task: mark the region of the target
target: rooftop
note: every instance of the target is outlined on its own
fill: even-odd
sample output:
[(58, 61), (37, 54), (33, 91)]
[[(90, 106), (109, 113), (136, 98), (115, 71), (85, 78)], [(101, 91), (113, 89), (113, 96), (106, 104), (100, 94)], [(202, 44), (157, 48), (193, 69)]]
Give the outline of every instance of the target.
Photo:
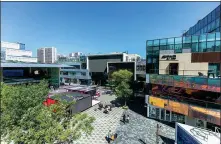
[(202, 144), (220, 144), (220, 135), (221, 137), (220, 133), (214, 132), (210, 130), (202, 129), (204, 128), (199, 128), (183, 124), (177, 123), (177, 125), (178, 125), (182, 128), (189, 134), (193, 137), (199, 142)]
[(61, 64), (46, 64), (32, 63), (1, 63), (1, 67), (49, 67), (53, 68), (68, 67), (72, 67), (72, 66)]

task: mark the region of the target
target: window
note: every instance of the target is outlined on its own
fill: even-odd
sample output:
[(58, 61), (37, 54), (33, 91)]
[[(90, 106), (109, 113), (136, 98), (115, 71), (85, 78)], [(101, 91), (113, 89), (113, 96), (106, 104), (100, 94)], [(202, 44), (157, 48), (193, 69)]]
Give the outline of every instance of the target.
[(204, 29), (204, 33), (208, 32), (207, 31), (207, 26), (205, 26)]
[(203, 20), (204, 26), (208, 25), (207, 24), (207, 18), (206, 16)]
[(216, 41), (216, 45), (214, 51), (219, 52), (221, 51), (220, 41)]
[(192, 52), (198, 52), (198, 43), (192, 43)]
[(213, 31), (216, 27), (215, 28), (216, 24), (216, 21), (213, 21), (211, 24), (211, 31)]
[(183, 49), (187, 49), (191, 48), (191, 44), (190, 43), (186, 43), (184, 44), (183, 45)]
[(198, 42), (198, 36), (192, 36), (192, 42)]
[(200, 37), (199, 41), (201, 42), (206, 41), (206, 35), (200, 35)]
[(178, 37), (180, 38), (175, 38), (175, 44), (181, 44), (182, 42), (182, 37)]
[(215, 42), (213, 41), (211, 42), (207, 42), (207, 50), (205, 51), (210, 52), (214, 51), (215, 47)]
[(211, 24), (212, 23), (208, 24), (207, 28), (207, 32), (210, 32), (211, 30)]
[(206, 42), (202, 42), (200, 43), (199, 44), (199, 52), (206, 52)]
[(214, 41), (215, 39), (215, 33), (210, 33), (212, 34), (208, 34), (207, 37), (207, 41)]
[(183, 37), (183, 43), (191, 43), (191, 36), (187, 37)]
[(170, 38), (169, 40), (168, 38), (168, 44), (174, 44), (174, 38)]
[(158, 46), (159, 44), (159, 40), (154, 40), (154, 46)]
[(167, 45), (167, 39), (161, 39), (160, 41), (160, 45)]
[(147, 41), (147, 46), (153, 46), (153, 41)]
[(216, 13), (214, 9), (212, 12), (212, 21), (216, 20), (215, 19), (215, 13)]
[(182, 44), (176, 44), (175, 47), (175, 53), (182, 53)]
[(165, 45), (161, 45), (160, 48), (160, 50), (167, 50), (167, 46)]
[(208, 19), (208, 23), (212, 22), (211, 21), (211, 18), (212, 14), (210, 13), (207, 17)]
[(174, 45), (168, 45), (168, 49), (167, 47), (168, 50), (173, 50), (174, 49)]
[(221, 33), (220, 32), (216, 32), (216, 40), (221, 40), (220, 37)]
[(216, 8), (215, 13), (217, 14), (215, 14), (217, 19), (219, 16), (220, 18), (220, 5)]
[(216, 28), (220, 26), (220, 18), (217, 18), (216, 21)]

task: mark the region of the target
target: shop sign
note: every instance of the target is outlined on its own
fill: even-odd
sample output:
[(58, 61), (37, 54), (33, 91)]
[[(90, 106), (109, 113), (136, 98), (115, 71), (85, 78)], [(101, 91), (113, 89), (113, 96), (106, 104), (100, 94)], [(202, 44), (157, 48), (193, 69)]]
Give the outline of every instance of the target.
[(176, 60), (176, 55), (163, 55), (161, 58), (161, 59), (170, 60)]
[(207, 121), (214, 124), (219, 125), (220, 125), (220, 117), (216, 117), (215, 115), (211, 115), (209, 114), (210, 112), (205, 109), (204, 108), (204, 112), (199, 111), (196, 109), (194, 109), (191, 105), (189, 108), (189, 116), (192, 117), (197, 118), (202, 120)]

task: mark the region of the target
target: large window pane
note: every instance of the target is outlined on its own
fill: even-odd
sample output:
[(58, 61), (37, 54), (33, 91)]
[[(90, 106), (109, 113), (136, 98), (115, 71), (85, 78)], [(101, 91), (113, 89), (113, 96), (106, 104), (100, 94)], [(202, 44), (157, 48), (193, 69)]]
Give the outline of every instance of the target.
[(212, 21), (216, 20), (215, 19), (215, 10), (213, 10), (212, 13)]
[(206, 52), (206, 42), (202, 42), (200, 43), (199, 44), (199, 52)]
[(183, 44), (183, 49), (190, 49), (191, 47), (191, 43), (187, 43)]
[(221, 50), (220, 41), (216, 41), (216, 45), (215, 50), (216, 52), (220, 52)]
[(175, 51), (175, 53), (182, 53), (182, 44), (176, 44), (174, 49)]
[(216, 28), (220, 26), (220, 18), (217, 18), (216, 21)]
[(204, 24), (204, 28), (207, 24), (207, 18), (206, 16), (203, 20), (204, 22), (203, 21)]
[(159, 40), (154, 40), (154, 46), (158, 46), (159, 44)]
[(199, 41), (201, 42), (206, 41), (206, 35), (200, 35), (200, 37)]
[(167, 39), (161, 39), (160, 41), (160, 45), (167, 45)]
[(147, 47), (147, 52), (148, 54), (152, 54), (153, 48), (154, 47)]
[(151, 40), (152, 41), (147, 41), (147, 46), (153, 46), (153, 41)]
[(174, 49), (174, 45), (168, 45), (168, 50), (173, 50)]
[(167, 50), (167, 45), (161, 45), (160, 48), (160, 50)]
[(215, 47), (215, 42), (213, 41), (211, 42), (207, 42), (207, 50), (205, 51), (210, 52), (214, 51)]
[(174, 44), (174, 38), (170, 38), (169, 40), (168, 38), (168, 44)]
[(192, 36), (192, 42), (198, 42), (198, 36)]
[(216, 18), (219, 17), (220, 17), (220, 12), (221, 14), (220, 9), (220, 4), (216, 9)]
[(183, 37), (183, 43), (191, 43), (191, 36), (187, 37)]
[(214, 41), (215, 39), (215, 33), (210, 33), (212, 34), (208, 34), (207, 37), (207, 41)]
[(192, 43), (192, 52), (198, 52), (198, 43)]
[(216, 24), (214, 20), (211, 24), (211, 31), (212, 31), (216, 28), (215, 25)]
[(208, 32), (207, 31), (207, 26), (205, 26), (204, 29), (204, 33)]
[(216, 32), (216, 40), (221, 40), (220, 37), (221, 33), (220, 32)]
[(175, 44), (181, 44), (182, 42), (182, 37), (178, 37), (180, 38), (175, 38)]
[(208, 20), (208, 23), (212, 22), (211, 21), (211, 15), (212, 17), (211, 13), (207, 16)]
[(207, 28), (207, 32), (210, 32), (211, 30), (211, 24), (212, 23), (208, 24)]

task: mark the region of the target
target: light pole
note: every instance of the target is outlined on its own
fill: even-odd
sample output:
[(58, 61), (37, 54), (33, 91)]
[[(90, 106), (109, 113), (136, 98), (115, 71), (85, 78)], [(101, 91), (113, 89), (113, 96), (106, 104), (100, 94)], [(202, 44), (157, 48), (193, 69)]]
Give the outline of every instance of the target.
[(159, 144), (159, 128), (161, 128), (161, 126), (157, 123), (156, 138), (156, 144)]

